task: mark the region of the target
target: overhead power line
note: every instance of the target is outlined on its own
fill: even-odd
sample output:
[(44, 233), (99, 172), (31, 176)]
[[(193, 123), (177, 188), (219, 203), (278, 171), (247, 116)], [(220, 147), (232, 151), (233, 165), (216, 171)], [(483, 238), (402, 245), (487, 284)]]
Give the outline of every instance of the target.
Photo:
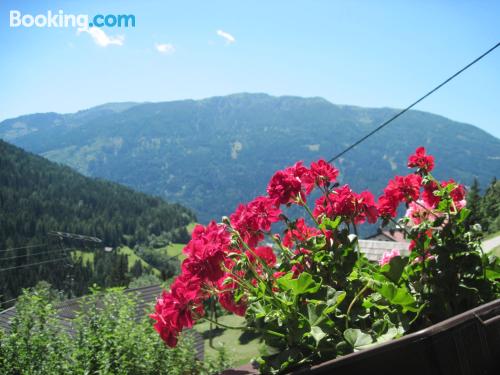
[(34, 256), (50, 254), (63, 251), (61, 249), (53, 250), (48, 249), (50, 250), (46, 251), (43, 251), (35, 253), (30, 253), (8, 257), (0, 258), (0, 262), (3, 261), (21, 258)]
[(0, 250), (0, 253), (17, 250), (27, 249), (41, 247), (47, 246), (47, 243), (42, 244), (32, 245), (31, 245), (19, 247), (11, 248), (4, 249)]
[[(0, 269), (0, 272), (2, 272), (17, 269), (30, 267), (34, 266), (39, 265), (56, 262), (58, 261), (67, 260), (67, 257), (63, 257), (59, 258), (50, 260), (33, 263), (24, 264), (22, 265), (5, 268)], [(62, 249), (65, 250), (69, 250), (67, 249)]]
[(411, 104), (407, 107), (400, 111), (373, 130), (333, 157), (328, 161), (330, 163), (334, 161), (339, 158), (352, 149), (364, 141), (368, 138), (376, 133), (403, 114), (428, 97), (462, 73), (476, 63), (482, 59), (498, 47), (500, 46), (500, 42), (499, 42), (467, 65), (448, 78), (440, 84)]
[[(85, 242), (102, 243), (103, 241), (99, 238), (93, 236), (89, 236), (78, 234), (69, 233), (56, 231), (52, 231), (46, 234), (49, 236), (55, 237), (61, 241), (64, 239), (72, 240), (76, 240)], [(48, 246), (48, 242), (43, 244), (39, 244), (10, 248), (0, 250), (0, 254), (1, 253), (18, 250), (28, 249), (35, 248), (44, 247)]]
[(47, 234), (50, 236), (56, 237), (61, 240), (64, 239), (77, 240), (87, 242), (102, 243), (102, 239), (92, 236), (70, 233), (56, 231), (52, 231)]

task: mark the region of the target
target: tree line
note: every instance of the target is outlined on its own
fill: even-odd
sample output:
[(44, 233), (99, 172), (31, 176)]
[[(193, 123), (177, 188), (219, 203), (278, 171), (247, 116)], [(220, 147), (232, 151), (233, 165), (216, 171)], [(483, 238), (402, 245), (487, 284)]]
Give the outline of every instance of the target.
[[(0, 140), (0, 302), (17, 297), (23, 287), (34, 286), (38, 280), (46, 280), (56, 288), (65, 290), (72, 295), (81, 295), (94, 283), (104, 286), (126, 285), (125, 281), (130, 277), (127, 265), (127, 256), (115, 252), (105, 253), (102, 248), (124, 245), (132, 247), (146, 243), (154, 236), (168, 242), (183, 242), (189, 237), (185, 226), (196, 220), (194, 214), (188, 209), (178, 204), (170, 204), (159, 198), (140, 193), (115, 183), (86, 177), (66, 167), (29, 153)], [(103, 241), (99, 247), (91, 250), (95, 253), (92, 264), (73, 259), (68, 249), (81, 248), (82, 244), (62, 243), (47, 236), (52, 230), (98, 237)]]

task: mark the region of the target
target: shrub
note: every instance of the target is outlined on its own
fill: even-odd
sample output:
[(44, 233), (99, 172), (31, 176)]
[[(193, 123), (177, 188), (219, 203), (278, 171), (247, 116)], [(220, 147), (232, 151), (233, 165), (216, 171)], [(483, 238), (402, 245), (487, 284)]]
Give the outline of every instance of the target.
[(50, 297), (49, 289), (44, 285), (36, 288), (25, 290), (16, 306), (16, 315), (12, 324), (10, 333), (0, 336), (0, 373), (5, 374), (135, 374), (139, 375), (156, 374), (216, 374), (230, 366), (226, 353), (222, 350), (216, 358), (203, 361), (197, 360), (192, 338), (187, 334), (182, 336), (176, 349), (168, 349), (154, 332), (149, 319), (146, 315), (140, 321), (136, 321), (137, 305), (133, 296), (123, 293), (123, 289), (113, 289), (105, 291), (94, 289), (92, 294), (84, 298), (81, 308), (76, 319), (72, 322), (75, 332), (74, 336), (70, 336), (57, 319), (56, 311)]

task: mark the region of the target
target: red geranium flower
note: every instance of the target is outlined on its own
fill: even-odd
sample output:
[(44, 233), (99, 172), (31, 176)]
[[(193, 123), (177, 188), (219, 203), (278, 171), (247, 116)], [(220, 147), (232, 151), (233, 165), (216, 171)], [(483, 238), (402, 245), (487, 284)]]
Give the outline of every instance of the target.
[(316, 162), (312, 162), (310, 169), (307, 174), (304, 175), (303, 180), (303, 184), (306, 190), (307, 194), (311, 193), (315, 186), (322, 187), (327, 187), (330, 183), (335, 181), (338, 177), (339, 171), (330, 164), (324, 160), (321, 159)]
[(434, 192), (439, 190), (437, 184), (433, 181), (431, 181), (424, 185), (424, 189), (422, 194), (422, 198), (426, 205), (431, 208), (435, 208), (439, 203), (441, 199), (441, 197), (434, 195)]
[(426, 155), (426, 151), (424, 147), (418, 147), (415, 152), (415, 154), (411, 155), (408, 160), (408, 168), (417, 168), (425, 173), (431, 172), (434, 167), (434, 157), (431, 155)]
[(274, 174), (267, 188), (268, 195), (274, 202), (276, 206), (283, 204), (289, 205), (296, 202), (296, 198), (300, 196), (305, 203), (306, 197), (304, 192), (302, 189), (302, 179), (308, 175), (308, 169), (303, 166), (301, 162), (297, 162), (294, 166), (286, 168), (285, 170), (279, 171)]
[(263, 240), (264, 236), (263, 232), (269, 232), (272, 224), (280, 220), (281, 210), (274, 205), (274, 201), (266, 197), (258, 197), (246, 205), (240, 204), (237, 209), (230, 217), (232, 227), (237, 230), (243, 239), (249, 246), (253, 247)]
[(238, 302), (235, 301), (235, 292), (237, 288), (237, 284), (232, 280), (230, 276), (228, 276), (220, 279), (218, 283), (219, 294), (218, 295), (218, 300), (222, 307), (228, 311), (240, 316), (244, 316), (246, 312), (247, 307), (247, 303), (246, 298), (240, 298)]
[(157, 301), (155, 308), (155, 313), (149, 316), (156, 321), (154, 327), (168, 346), (175, 347), (177, 343), (179, 333), (185, 328), (191, 328), (194, 323), (194, 319), (204, 314), (202, 302), (200, 280), (195, 277), (188, 277), (181, 275), (174, 282), (171, 286), (171, 291), (167, 292), (163, 291), (162, 295)]
[(465, 199), (465, 190), (463, 186), (463, 185), (457, 183), (452, 179), (440, 183), (443, 188), (451, 184), (457, 185), (456, 186), (450, 193), (450, 195), (454, 202), (459, 202)]
[(285, 235), (283, 239), (283, 245), (289, 248), (292, 248), (296, 242), (305, 242), (310, 238), (317, 235), (321, 234), (321, 231), (316, 228), (308, 227), (305, 222), (304, 218), (298, 218), (294, 224), (292, 224), (290, 228), (285, 231)]
[(191, 241), (186, 246), (183, 251), (187, 256), (182, 265), (183, 272), (198, 276), (203, 281), (205, 280), (213, 282), (217, 280), (223, 275), (222, 264), (225, 258), (225, 254), (229, 251), (230, 241), (230, 236), (224, 225), (219, 225), (212, 221), (206, 228), (198, 224), (194, 229)]
[(262, 246), (256, 248), (251, 251), (247, 251), (247, 255), (250, 262), (255, 263), (256, 259), (255, 260), (255, 255), (261, 259), (270, 267), (273, 268), (276, 264), (277, 259), (272, 247), (266, 246)]
[(324, 215), (328, 217), (335, 217), (340, 216), (349, 222), (353, 222), (356, 224), (364, 223), (367, 219), (371, 223), (376, 222), (378, 217), (378, 211), (371, 193), (367, 191), (358, 194), (352, 191), (348, 185), (344, 185), (326, 196), (322, 196), (316, 201), (316, 205), (313, 214), (317, 217)]

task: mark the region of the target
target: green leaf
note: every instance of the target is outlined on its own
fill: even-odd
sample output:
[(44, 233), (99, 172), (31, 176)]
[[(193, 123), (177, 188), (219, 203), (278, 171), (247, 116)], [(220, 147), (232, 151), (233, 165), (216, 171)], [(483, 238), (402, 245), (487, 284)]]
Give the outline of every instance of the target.
[(252, 315), (253, 313), (255, 317), (257, 319), (267, 316), (267, 312), (259, 301), (252, 303), (248, 306), (248, 310), (251, 311)]
[(393, 339), (400, 336), (400, 331), (395, 327), (390, 327), (385, 334), (383, 334), (376, 339), (377, 343), (380, 343), (392, 340)]
[(345, 299), (347, 293), (344, 291), (338, 291), (331, 287), (328, 287), (327, 294), (326, 299), (327, 297), (326, 304), (328, 307), (324, 310), (323, 314), (328, 314), (335, 310), (340, 303)]
[(403, 311), (409, 310), (410, 311), (416, 311), (418, 310), (414, 307), (416, 302), (414, 298), (406, 288), (402, 287), (398, 288), (394, 284), (390, 283), (384, 283), (375, 287), (378, 292), (391, 304), (399, 305), (404, 307)]
[(390, 280), (395, 283), (398, 283), (400, 279), (403, 272), (404, 268), (407, 264), (407, 258), (404, 259), (400, 256), (396, 256), (391, 259), (389, 263), (385, 265), (381, 268), (381, 272)]
[(364, 333), (359, 329), (346, 329), (343, 334), (345, 339), (354, 349), (356, 349), (363, 346), (371, 344), (373, 340), (371, 336), (365, 333)]
[(313, 338), (315, 339), (316, 345), (317, 346), (318, 346), (320, 341), (328, 335), (318, 326), (312, 326), (311, 329), (310, 333)]
[(307, 293), (316, 293), (322, 284), (315, 282), (313, 278), (309, 273), (304, 272), (296, 279), (292, 279), (292, 274), (290, 273), (276, 280), (280, 287), (285, 290), (290, 290), (295, 295), (299, 295)]
[(323, 219), (320, 225), (320, 229), (327, 230), (334, 230), (337, 228), (341, 221), (341, 217), (339, 216), (332, 220), (326, 217), (324, 218)]
[(311, 327), (316, 325), (320, 323), (322, 319), (322, 314), (325, 307), (324, 305), (320, 305), (316, 304), (308, 303), (307, 307), (308, 311), (308, 316), (309, 324)]
[(469, 216), (471, 212), (471, 210), (464, 207), (460, 211), (459, 216), (457, 220), (457, 224), (459, 224), (463, 222)]
[(326, 298), (326, 305), (328, 306), (332, 306), (340, 304), (344, 299), (346, 295), (346, 291), (338, 291), (333, 288), (329, 286), (328, 286)]
[(485, 270), (486, 278), (492, 281), (500, 280), (500, 272), (498, 272), (492, 269), (487, 269)]

